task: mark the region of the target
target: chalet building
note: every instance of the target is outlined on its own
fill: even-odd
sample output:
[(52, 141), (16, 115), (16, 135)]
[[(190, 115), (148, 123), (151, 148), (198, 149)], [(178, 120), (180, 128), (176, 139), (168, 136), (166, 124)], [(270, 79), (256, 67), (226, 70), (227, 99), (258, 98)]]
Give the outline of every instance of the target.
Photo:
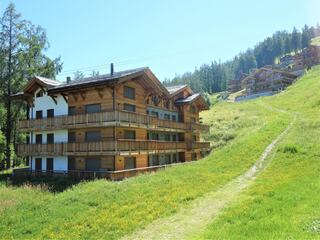
[(24, 100), (28, 105), (26, 119), (19, 121), (19, 130), (26, 133), (27, 138), (26, 143), (18, 145), (17, 154), (25, 157), (29, 160), (30, 169), (34, 171), (59, 173), (88, 173), (92, 172), (101, 176), (125, 170), (147, 168), (176, 163), (198, 160), (207, 154), (210, 150), (210, 143), (200, 141), (200, 132), (209, 132), (209, 127), (201, 124), (199, 118), (199, 112), (208, 109), (206, 102), (200, 94), (195, 93), (186, 85), (165, 88), (148, 67), (118, 72), (113, 72), (113, 65), (109, 74), (73, 81), (69, 79), (64, 83), (41, 77), (35, 77), (27, 83), (22, 92), (11, 96), (18, 100)]
[(277, 65), (283, 69), (286, 69), (292, 72), (298, 72), (305, 69), (310, 69), (312, 66), (320, 64), (320, 46), (312, 45), (310, 45), (310, 46), (304, 49), (300, 52), (293, 55), (289, 54), (284, 56), (280, 58), (280, 63)]
[(256, 94), (265, 94), (277, 92), (281, 91), (293, 83), (293, 82), (298, 76), (292, 73), (285, 71), (275, 69), (271, 67), (264, 67), (259, 69), (254, 70), (249, 76), (242, 80), (242, 86), (246, 91), (246, 95), (248, 96)]
[(241, 90), (242, 88), (241, 84), (242, 80), (246, 78), (248, 75), (249, 74), (242, 73), (240, 74), (234, 79), (232, 79), (228, 80), (228, 92), (231, 93), (237, 92)]

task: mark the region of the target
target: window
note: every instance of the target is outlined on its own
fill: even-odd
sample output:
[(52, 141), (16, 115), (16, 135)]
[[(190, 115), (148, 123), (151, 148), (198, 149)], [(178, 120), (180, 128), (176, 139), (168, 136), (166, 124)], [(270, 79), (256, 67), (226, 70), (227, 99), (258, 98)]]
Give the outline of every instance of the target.
[(69, 107), (68, 110), (68, 115), (75, 115), (76, 113), (76, 107)]
[(124, 97), (131, 99), (135, 99), (135, 89), (127, 86), (124, 86)]
[(192, 113), (196, 113), (196, 109), (195, 106), (191, 105), (190, 108), (190, 112)]
[(176, 120), (176, 115), (172, 115), (172, 121), (176, 121), (177, 119)]
[(86, 158), (85, 160), (86, 166), (86, 170), (91, 171), (99, 171), (101, 167), (101, 160), (98, 158)]
[(169, 154), (165, 154), (164, 158), (165, 160), (165, 164), (171, 164), (171, 155)]
[(26, 137), (26, 144), (30, 144), (30, 136), (28, 134)]
[(192, 117), (190, 119), (192, 123), (196, 123), (196, 118)]
[(172, 141), (177, 141), (177, 137), (176, 134), (173, 134), (172, 137)]
[(47, 172), (48, 170), (51, 171), (53, 170), (53, 158), (47, 158), (46, 161), (46, 166)]
[(115, 157), (113, 156), (106, 156), (105, 158), (104, 156), (103, 163), (103, 168), (104, 170), (113, 171), (114, 169), (115, 161)]
[(159, 162), (158, 155), (149, 155), (149, 166), (155, 166), (159, 165)]
[(151, 100), (153, 104), (153, 105), (158, 106), (159, 102), (160, 102), (158, 96), (152, 96)]
[(133, 112), (137, 111), (136, 110), (136, 106), (134, 105), (128, 104), (124, 103), (126, 104), (123, 104), (123, 110)]
[(178, 133), (178, 136), (177, 141), (184, 141), (185, 137), (184, 139), (184, 134), (182, 133)]
[(124, 168), (127, 169), (132, 169), (136, 168), (136, 158), (134, 157), (125, 157), (124, 160)]
[(36, 144), (42, 144), (42, 134), (36, 134)]
[(36, 97), (38, 98), (43, 96), (44, 94), (43, 90), (39, 90), (41, 91), (37, 92)]
[(165, 120), (170, 120), (170, 114), (166, 114), (165, 112), (164, 117)]
[(41, 171), (42, 169), (42, 158), (36, 158), (35, 161), (35, 170)]
[(196, 135), (192, 135), (192, 141), (195, 142), (197, 141), (197, 139)]
[(149, 138), (147, 139), (152, 140), (159, 140), (159, 135), (156, 133), (153, 132), (149, 133)]
[(159, 155), (159, 165), (165, 165), (166, 163), (166, 156), (164, 155)]
[(76, 136), (75, 132), (68, 132), (68, 142), (71, 143), (75, 142), (76, 140)]
[(172, 156), (172, 163), (177, 163), (178, 162), (177, 155), (175, 152)]
[(196, 153), (192, 153), (192, 161), (198, 160), (197, 159), (197, 154)]
[(157, 117), (158, 118), (159, 117), (159, 113), (155, 111), (151, 111), (151, 116)]
[(165, 134), (164, 137), (165, 142), (166, 141), (170, 141), (170, 134)]
[(54, 134), (53, 133), (49, 133), (48, 135), (47, 133), (47, 144), (53, 144), (54, 142)]
[(76, 168), (76, 163), (75, 158), (71, 157), (69, 158), (68, 159), (68, 170), (75, 170)]
[(136, 132), (134, 131), (129, 130), (125, 130), (124, 133), (124, 139), (136, 139)]
[(90, 105), (86, 105), (85, 108), (85, 112), (88, 113), (97, 113), (101, 112), (101, 104), (88, 104)]
[(86, 132), (86, 141), (91, 142), (96, 142), (101, 140), (101, 135), (99, 131), (89, 131), (91, 132)]
[(39, 111), (36, 111), (36, 119), (42, 119), (43, 117), (43, 113), (40, 109)]
[(54, 109), (48, 109), (47, 112), (47, 118), (53, 118), (54, 116)]

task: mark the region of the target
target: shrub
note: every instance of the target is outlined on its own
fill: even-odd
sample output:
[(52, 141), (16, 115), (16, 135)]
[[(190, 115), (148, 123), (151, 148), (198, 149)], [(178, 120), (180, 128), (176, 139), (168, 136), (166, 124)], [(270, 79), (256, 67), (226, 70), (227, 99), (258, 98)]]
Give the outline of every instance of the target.
[(296, 146), (294, 145), (287, 145), (283, 148), (282, 152), (283, 150), (283, 153), (289, 153), (294, 154), (298, 152), (298, 150)]

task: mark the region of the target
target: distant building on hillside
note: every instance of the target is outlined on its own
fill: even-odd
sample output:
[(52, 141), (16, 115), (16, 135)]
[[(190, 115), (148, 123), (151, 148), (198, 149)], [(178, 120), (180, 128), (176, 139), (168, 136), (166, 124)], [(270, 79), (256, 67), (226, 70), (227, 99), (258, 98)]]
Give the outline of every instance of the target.
[(293, 82), (298, 76), (290, 72), (274, 69), (270, 67), (264, 67), (254, 71), (248, 76), (242, 80), (242, 86), (246, 91), (246, 95), (249, 96), (255, 94), (273, 93), (284, 90), (287, 87), (293, 83)]
[(309, 69), (313, 66), (319, 64), (320, 64), (320, 46), (319, 46), (312, 45), (307, 48), (304, 49), (300, 52), (293, 55), (289, 54), (284, 56), (280, 58), (280, 62), (277, 66), (274, 66), (282, 69), (286, 69), (293, 72), (297, 72), (301, 71), (305, 69)]
[(228, 82), (228, 91), (229, 93), (233, 93), (241, 90), (242, 88), (241, 89), (241, 84), (242, 80), (248, 76), (248, 74), (242, 73), (234, 79), (230, 79)]

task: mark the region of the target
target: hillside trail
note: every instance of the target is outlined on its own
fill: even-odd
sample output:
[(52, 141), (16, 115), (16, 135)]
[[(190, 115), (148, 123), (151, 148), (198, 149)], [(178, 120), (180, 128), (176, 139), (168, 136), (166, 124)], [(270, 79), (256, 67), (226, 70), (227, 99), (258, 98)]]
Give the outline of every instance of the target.
[(130, 235), (124, 236), (124, 239), (184, 239), (190, 238), (204, 231), (207, 225), (211, 223), (216, 218), (223, 208), (229, 205), (239, 194), (242, 191), (253, 183), (255, 179), (266, 167), (272, 158), (267, 159), (276, 145), (287, 133), (291, 129), (293, 122), (269, 144), (255, 164), (243, 174), (234, 179), (216, 191), (209, 193), (205, 196), (195, 200), (191, 205), (184, 209), (169, 217), (159, 219), (146, 226), (146, 229), (140, 229)]

